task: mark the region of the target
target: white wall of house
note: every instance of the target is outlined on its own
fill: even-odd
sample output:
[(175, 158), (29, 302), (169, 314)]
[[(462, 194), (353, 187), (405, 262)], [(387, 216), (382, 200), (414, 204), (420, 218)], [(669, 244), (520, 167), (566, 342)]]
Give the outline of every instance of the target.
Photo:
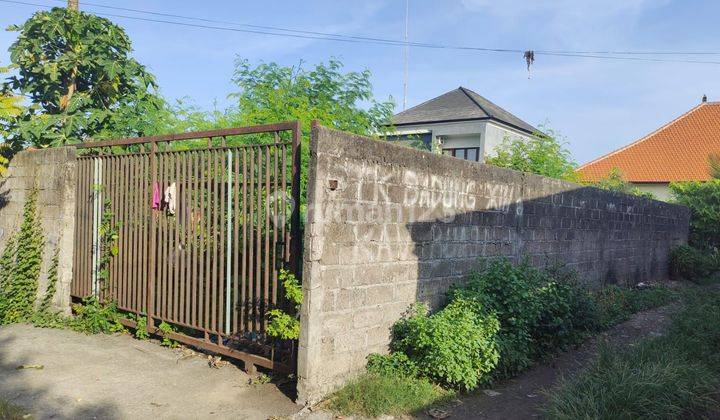
[(518, 138), (527, 140), (531, 139), (529, 134), (525, 133), (500, 124), (490, 120), (486, 125), (484, 138), (485, 140), (485, 157), (494, 156), (496, 148), (503, 142), (506, 137), (512, 139)]
[(460, 148), (479, 147), (482, 152), (483, 159), (487, 156), (494, 154), (494, 149), (502, 142), (505, 137), (516, 137), (529, 139), (529, 135), (496, 122), (487, 120), (473, 121), (438, 123), (420, 124), (397, 127), (395, 133), (400, 135), (407, 134), (414, 134), (420, 131), (429, 130), (432, 134), (433, 142), (436, 143), (439, 138), (442, 142), (442, 148)]
[(644, 192), (648, 192), (653, 194), (658, 200), (667, 201), (672, 200), (672, 195), (670, 191), (668, 183), (632, 183), (632, 185), (636, 187), (640, 190)]

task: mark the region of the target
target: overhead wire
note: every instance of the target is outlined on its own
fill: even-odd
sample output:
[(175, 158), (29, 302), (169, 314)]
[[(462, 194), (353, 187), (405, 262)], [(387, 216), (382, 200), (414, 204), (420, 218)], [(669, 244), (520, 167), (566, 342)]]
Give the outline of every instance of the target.
[[(276, 26), (256, 25), (166, 13), (84, 2), (85, 6), (97, 7), (115, 10), (203, 22), (239, 26), (244, 28), (220, 26), (151, 18), (93, 11), (95, 15), (187, 27), (274, 36), (351, 43), (414, 47), (420, 48), (505, 53), (515, 53), (524, 54), (527, 50), (504, 48), (493, 48), (473, 46), (453, 45), (426, 43), (362, 36), (338, 34), (326, 32), (301, 30)], [(720, 52), (634, 51), (573, 51), (551, 50), (534, 50), (535, 55), (629, 61), (676, 63), (707, 64), (719, 65), (720, 61), (688, 59), (674, 59), (646, 57), (650, 55), (720, 55)], [(52, 9), (50, 5), (18, 0), (0, 0), (3, 3), (18, 4)], [(635, 57), (629, 55), (642, 55), (645, 57)], [(51, 0), (62, 2), (66, 0)]]

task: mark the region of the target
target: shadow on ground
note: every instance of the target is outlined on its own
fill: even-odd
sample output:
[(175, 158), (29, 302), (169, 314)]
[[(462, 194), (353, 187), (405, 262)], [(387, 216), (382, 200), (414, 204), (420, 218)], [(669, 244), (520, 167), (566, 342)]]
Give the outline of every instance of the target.
[[(233, 365), (225, 365), (216, 370), (208, 367), (207, 355), (187, 356), (178, 351), (161, 347), (154, 342), (137, 340), (127, 335), (85, 335), (66, 330), (42, 329), (20, 324), (0, 327), (0, 398), (25, 408), (37, 419), (54, 418), (74, 418), (130, 419), (139, 418), (221, 418), (266, 419), (273, 416), (288, 416), (298, 411), (299, 407), (273, 384), (250, 384), (250, 377)], [(43, 365), (42, 369), (17, 369), (22, 365)]]
[[(62, 412), (61, 417), (65, 417), (82, 419), (87, 418), (117, 419), (121, 418), (118, 408), (112, 401), (106, 401), (95, 403), (82, 403), (82, 401), (73, 401), (67, 396), (56, 395), (52, 390), (53, 384), (45, 384), (36, 377), (53, 374), (48, 370), (34, 368), (22, 369), (20, 366), (39, 365), (38, 360), (32, 352), (18, 354), (14, 349), (21, 347), (20, 342), (24, 338), (19, 334), (1, 334), (0, 339), (0, 397), (14, 404), (22, 407), (38, 418), (44, 418), (55, 417)], [(62, 386), (62, 378), (57, 377), (50, 381)], [(58, 406), (58, 411), (54, 412), (53, 406)], [(83, 369), (81, 365), (78, 369)]]

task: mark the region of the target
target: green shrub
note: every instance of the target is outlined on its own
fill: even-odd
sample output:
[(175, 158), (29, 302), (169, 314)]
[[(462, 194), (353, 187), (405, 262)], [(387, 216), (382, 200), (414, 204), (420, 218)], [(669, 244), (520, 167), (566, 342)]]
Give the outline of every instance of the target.
[(676, 202), (689, 207), (691, 212), (689, 241), (690, 245), (700, 248), (720, 248), (720, 213), (720, 180), (712, 180), (705, 182), (697, 182), (675, 183), (670, 184), (670, 188), (674, 196)]
[(479, 302), (462, 298), (456, 298), (443, 309), (432, 315), (428, 315), (426, 307), (422, 305), (416, 305), (406, 317), (397, 322), (393, 328), (393, 340), (391, 344), (391, 351), (403, 353), (416, 364), (418, 373), (441, 385), (469, 390), (474, 389), (495, 366), (498, 360), (498, 353), (495, 341), (495, 335), (500, 327), (495, 316), (486, 314)]
[(165, 346), (167, 347), (174, 348), (178, 347), (178, 343), (170, 338), (169, 335), (175, 332), (175, 328), (170, 324), (163, 321), (159, 324), (158, 329), (158, 334), (162, 337), (161, 346)]
[(76, 304), (72, 306), (76, 316), (70, 320), (70, 327), (77, 331), (94, 334), (103, 333), (107, 334), (124, 331), (124, 328), (119, 321), (120, 317), (116, 304), (112, 302), (103, 304), (96, 297), (92, 296), (84, 299), (82, 304)]
[(330, 402), (330, 408), (345, 415), (358, 415), (373, 418), (383, 415), (401, 416), (410, 413), (417, 412), (429, 406), (446, 401), (454, 394), (445, 390), (425, 379), (402, 376), (395, 377), (372, 374), (366, 374), (350, 383), (332, 396)]
[(147, 328), (148, 318), (143, 316), (138, 316), (136, 322), (135, 337), (140, 340), (147, 340), (150, 336), (148, 332), (147, 333)]
[(414, 377), (418, 375), (419, 371), (417, 366), (404, 352), (396, 352), (384, 355), (373, 353), (367, 357), (367, 368), (368, 372), (379, 375), (388, 377), (399, 376)]
[(497, 340), (500, 353), (500, 359), (495, 375), (508, 376), (523, 370), (530, 366), (536, 358), (551, 350), (579, 340), (585, 332), (596, 328), (598, 314), (590, 296), (577, 282), (573, 274), (558, 267), (543, 269), (534, 268), (527, 259), (516, 265), (503, 258), (487, 263), (469, 277), (466, 283), (449, 291), (450, 301), (461, 298), (478, 301), (484, 309), (496, 314), (501, 326)]
[(670, 269), (671, 273), (674, 277), (678, 277), (693, 281), (701, 281), (708, 278), (720, 269), (720, 254), (714, 250), (702, 250), (686, 245), (682, 245), (673, 249), (670, 253)]
[(652, 193), (643, 191), (626, 181), (622, 172), (618, 167), (613, 167), (607, 175), (593, 185), (598, 188), (616, 192), (648, 198), (655, 199), (655, 197)]
[(302, 288), (298, 279), (290, 272), (284, 269), (280, 271), (279, 279), (282, 284), (285, 291), (285, 297), (294, 307), (295, 316), (281, 309), (277, 308), (271, 310), (267, 312), (268, 321), (267, 334), (271, 337), (282, 339), (298, 339), (300, 334), (300, 324), (297, 314), (303, 301), (303, 295)]

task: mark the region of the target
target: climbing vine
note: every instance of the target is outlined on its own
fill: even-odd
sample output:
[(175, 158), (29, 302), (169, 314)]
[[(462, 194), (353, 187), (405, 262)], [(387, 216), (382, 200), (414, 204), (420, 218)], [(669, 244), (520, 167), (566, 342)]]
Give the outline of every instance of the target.
[(109, 266), (111, 261), (119, 252), (118, 244), (119, 234), (119, 226), (113, 223), (114, 215), (111, 209), (111, 202), (108, 198), (103, 205), (103, 212), (99, 229), (100, 251), (98, 266), (98, 279), (102, 286), (102, 290), (106, 291), (109, 285)]
[[(297, 315), (294, 316), (281, 309), (276, 308), (269, 311), (268, 314), (269, 321), (267, 331), (269, 336), (282, 339), (298, 339), (300, 332), (300, 324)], [(286, 270), (280, 270), (279, 279), (283, 285), (285, 292), (285, 296), (294, 306), (297, 314), (303, 301), (303, 294), (301, 286), (297, 278), (290, 272)]]
[(29, 193), (24, 207), (22, 224), (16, 237), (10, 240), (2, 256), (2, 270), (4, 278), (0, 290), (0, 323), (12, 323), (25, 321), (30, 319), (34, 312), (38, 286), (38, 280), (41, 268), (44, 237), (37, 212), (37, 198), (38, 192), (35, 187)]
[(48, 273), (48, 282), (46, 290), (38, 310), (41, 313), (46, 313), (50, 311), (51, 304), (57, 288), (58, 276), (59, 254), (59, 246), (56, 246)]
[(14, 270), (14, 266), (16, 249), (16, 238), (14, 234), (8, 240), (5, 248), (0, 256), (0, 324), (3, 324), (5, 314), (7, 310), (8, 302), (8, 297), (11, 291), (10, 286), (12, 283), (12, 275)]

